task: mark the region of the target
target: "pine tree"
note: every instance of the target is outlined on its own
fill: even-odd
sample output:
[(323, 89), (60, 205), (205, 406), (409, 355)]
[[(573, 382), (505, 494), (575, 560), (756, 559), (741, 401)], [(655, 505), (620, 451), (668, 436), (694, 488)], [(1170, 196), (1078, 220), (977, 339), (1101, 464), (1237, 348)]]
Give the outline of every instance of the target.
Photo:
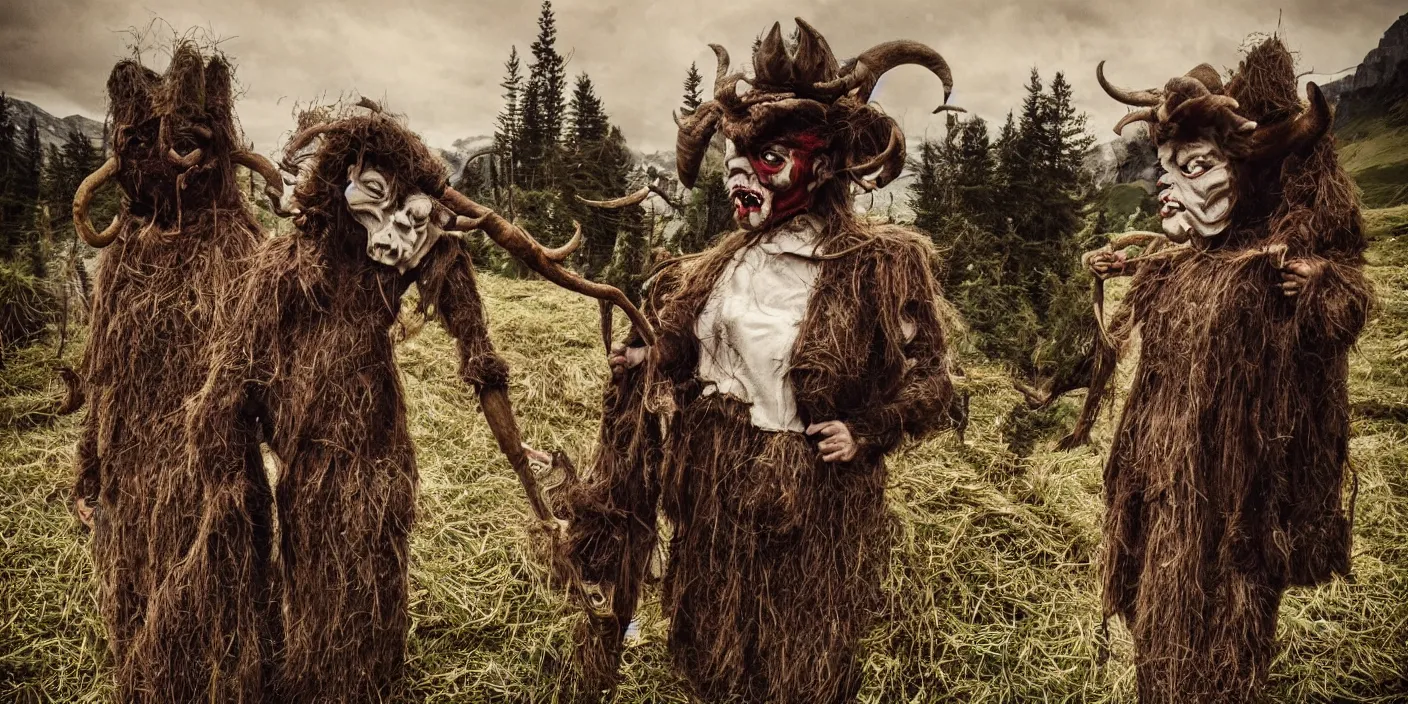
[(544, 0), (538, 22), (539, 34), (530, 47), (534, 60), (530, 67), (530, 74), (523, 106), (523, 160), (525, 176), (524, 186), (531, 189), (549, 186), (553, 183), (552, 167), (561, 144), (565, 97), (565, 59), (557, 52), (555, 19), (550, 0)]
[(562, 185), (562, 199), (583, 229), (584, 245), (579, 256), (580, 267), (589, 278), (596, 278), (608, 264), (616, 241), (621, 219), (619, 214), (612, 211), (586, 207), (577, 200), (577, 196), (592, 199), (613, 198), (626, 190), (625, 176), (629, 169), (629, 151), (625, 149), (625, 163), (621, 164), (621, 154), (611, 140), (614, 135), (624, 146), (624, 138), (610, 126), (602, 102), (596, 94), (589, 76), (583, 72), (577, 77), (568, 110), (570, 122), (565, 149), (568, 163), (567, 178)]
[(49, 227), (36, 227), (36, 220), (39, 216), (39, 201), (44, 152), (35, 116), (31, 114), (27, 122), (23, 138), (16, 150), (14, 174), (12, 181), (13, 200), (15, 204), (17, 230), (24, 240), (31, 264), (31, 273), (41, 278), (45, 276), (47, 255), (41, 233), (49, 231)]
[(596, 96), (593, 85), (588, 75), (584, 72), (577, 77), (568, 111), (570, 119), (570, 128), (566, 145), (570, 151), (575, 152), (590, 145), (602, 143), (608, 135), (608, 122), (601, 100)]
[(505, 185), (499, 179), (501, 174), (507, 185), (507, 198), (498, 195), (500, 208), (504, 205), (503, 200), (507, 200), (509, 215), (513, 218), (511, 190), (514, 186), (522, 139), (520, 100), (522, 78), (518, 54), (514, 45), (505, 66), (506, 77), (500, 85), (505, 91), (503, 95), (505, 104), (497, 119), (497, 127), (494, 137), (494, 145), (497, 155), (495, 163), (503, 166), (491, 165), (491, 181), (496, 192), (503, 190)]
[(10, 101), (4, 92), (0, 92), (0, 259), (11, 260), (15, 258), (20, 240), (18, 215), (12, 200), (16, 177), (16, 145), (14, 125), (12, 121)]
[(692, 62), (687, 73), (684, 83), (683, 110), (683, 115), (691, 115), (702, 105), (700, 88), (702, 81), (702, 76), (698, 70), (696, 62)]

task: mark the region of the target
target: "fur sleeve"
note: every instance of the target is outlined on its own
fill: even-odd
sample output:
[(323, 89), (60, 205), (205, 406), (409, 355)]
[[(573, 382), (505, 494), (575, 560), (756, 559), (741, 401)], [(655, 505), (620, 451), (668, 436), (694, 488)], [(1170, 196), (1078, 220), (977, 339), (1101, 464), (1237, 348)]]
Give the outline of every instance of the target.
[(455, 340), (460, 358), (460, 375), (463, 381), (479, 391), (508, 387), (509, 367), (496, 353), (489, 336), (481, 297), (478, 292), (471, 256), (464, 242), (454, 237), (445, 237), (438, 241), (417, 281), (421, 290), (420, 309), (423, 315), (433, 305), (436, 315)]
[(1341, 353), (1354, 345), (1367, 321), (1372, 307), (1373, 296), (1371, 283), (1365, 278), (1362, 267), (1313, 256), (1308, 261), (1321, 267), (1320, 272), (1299, 296), (1294, 310), (1301, 345), (1324, 345), (1333, 353)]
[[(597, 691), (614, 685), (625, 631), (632, 619), (658, 537), (656, 530), (657, 506), (660, 492), (657, 471), (663, 456), (663, 426), (672, 411), (670, 386), (659, 370), (658, 355), (651, 355), (645, 362), (606, 384), (597, 447), (590, 472), (555, 502), (566, 515), (570, 526), (560, 547), (559, 564), (570, 566), (577, 581), (609, 597), (609, 608), (589, 608), (592, 614), (579, 628), (577, 658), (587, 691)], [(670, 285), (671, 277), (661, 276), (646, 295), (649, 300)], [(645, 313), (656, 323), (655, 308), (648, 301)]]
[(882, 455), (893, 450), (907, 437), (916, 440), (951, 426), (954, 420), (949, 413), (953, 392), (945, 333), (939, 312), (941, 291), (933, 272), (933, 251), (927, 240), (907, 235), (891, 256), (882, 258), (876, 270), (876, 290), (879, 294), (878, 313), (884, 350), (881, 377), (893, 368), (903, 375), (897, 391), (849, 421), (852, 431), (865, 451)]

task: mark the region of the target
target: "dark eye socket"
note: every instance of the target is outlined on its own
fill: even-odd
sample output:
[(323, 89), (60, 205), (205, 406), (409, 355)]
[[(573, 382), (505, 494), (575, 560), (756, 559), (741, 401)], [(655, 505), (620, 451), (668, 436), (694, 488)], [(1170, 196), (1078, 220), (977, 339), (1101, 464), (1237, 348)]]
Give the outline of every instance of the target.
[(785, 157), (776, 151), (769, 150), (764, 152), (761, 157), (764, 162), (772, 166), (778, 166), (785, 162)]
[(360, 183), (360, 188), (373, 198), (380, 198), (384, 196), (385, 190), (383, 184), (373, 180), (365, 180)]

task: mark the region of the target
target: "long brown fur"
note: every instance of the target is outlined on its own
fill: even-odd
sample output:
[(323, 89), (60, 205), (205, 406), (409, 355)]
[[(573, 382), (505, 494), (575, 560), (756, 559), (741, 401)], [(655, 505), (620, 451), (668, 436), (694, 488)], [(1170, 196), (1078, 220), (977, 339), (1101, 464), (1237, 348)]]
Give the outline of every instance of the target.
[(302, 212), (297, 233), (266, 242), (255, 255), (231, 317), (219, 328), (212, 370), (188, 417), (193, 462), (207, 467), (229, 464), (233, 449), (252, 439), (256, 417), (263, 423), (266, 442), (280, 463), (277, 493), (283, 650), (275, 687), (277, 700), (305, 703), (383, 701), (394, 692), (405, 655), (409, 538), (414, 519), (417, 473), (391, 335), (407, 287), (418, 282), (424, 306), (432, 306), (460, 347), (461, 375), (471, 386), (506, 386), (508, 369), (492, 350), (466, 244), (453, 236), (442, 237), (418, 268), (404, 275), (365, 256), (366, 231), (353, 219), (343, 199), (349, 164), (360, 163), (379, 169), (397, 188), (427, 190), (444, 181), (441, 165), (418, 138), (389, 116), (344, 116), (318, 146), (313, 172), (302, 179), (295, 195)]
[[(188, 468), (180, 408), (206, 377), (209, 332), (229, 315), (229, 296), (262, 234), (237, 185), (230, 155), (241, 144), (232, 109), (230, 69), (221, 56), (206, 62), (191, 44), (177, 45), (164, 77), (129, 59), (115, 66), (108, 83), (112, 137), (124, 197), (118, 238), (101, 253), (91, 311), (92, 324), (82, 368), (88, 405), (78, 448), (75, 497), (96, 508), (92, 550), (99, 581), (99, 604), (107, 630), (116, 680), (115, 699), (122, 702), (259, 701), (266, 684), (265, 664), (273, 645), (269, 622), (266, 568), (270, 545), (270, 492), (253, 443), (230, 448), (230, 461), (219, 467)], [(190, 171), (172, 164), (164, 156), (169, 146), (203, 148), (206, 158)], [(211, 138), (192, 142), (185, 131), (195, 124), (211, 130)], [(162, 140), (160, 120), (167, 120), (167, 142)]]
[[(610, 593), (612, 610), (583, 622), (578, 658), (590, 696), (613, 685), (624, 632), (634, 613), (657, 540), (657, 513), (673, 526), (662, 597), (674, 665), (697, 697), (710, 702), (839, 702), (853, 699), (860, 686), (859, 645), (878, 610), (892, 530), (884, 499), (885, 456), (906, 437), (919, 438), (948, 425), (952, 392), (931, 243), (922, 235), (901, 227), (871, 224), (854, 218), (850, 178), (825, 180), (809, 212), (823, 223), (818, 251), (845, 255), (819, 262), (820, 273), (792, 355), (789, 376), (803, 424), (839, 420), (848, 424), (861, 449), (852, 462), (823, 463), (814, 442), (801, 433), (763, 431), (751, 425), (747, 404), (719, 395), (702, 396), (694, 324), (731, 258), (755, 236), (741, 230), (728, 234), (702, 255), (663, 269), (650, 288), (646, 306), (659, 337), (650, 359), (607, 388), (599, 444), (592, 471), (562, 499), (571, 527), (562, 544), (563, 561), (574, 566), (581, 579)], [(724, 116), (720, 131), (737, 141), (758, 141), (802, 129), (819, 130), (832, 164), (860, 163), (880, 153), (897, 125), (875, 107), (844, 96), (831, 104), (783, 98)], [(754, 60), (760, 76), (778, 59), (762, 50)], [(914, 322), (918, 336), (906, 343), (903, 319)]]
[[(1348, 465), (1347, 355), (1365, 322), (1373, 297), (1362, 272), (1364, 240), (1354, 186), (1336, 160), (1333, 137), (1326, 136), (1304, 151), (1257, 163), (1233, 161), (1240, 192), (1230, 228), (1212, 244), (1186, 256), (1142, 264), (1124, 304), (1142, 334), (1141, 357), (1105, 471), (1106, 503), (1105, 611), (1125, 619), (1134, 635), (1141, 702), (1243, 702), (1259, 700), (1274, 653), (1277, 608), (1286, 587), (1317, 584), (1349, 571), (1350, 521), (1342, 497)], [(1227, 87), (1244, 114), (1264, 125), (1291, 118), (1300, 111), (1290, 53), (1274, 38), (1251, 51)], [(1305, 258), (1325, 265), (1323, 273), (1295, 298), (1285, 298), (1277, 287), (1281, 259)]]

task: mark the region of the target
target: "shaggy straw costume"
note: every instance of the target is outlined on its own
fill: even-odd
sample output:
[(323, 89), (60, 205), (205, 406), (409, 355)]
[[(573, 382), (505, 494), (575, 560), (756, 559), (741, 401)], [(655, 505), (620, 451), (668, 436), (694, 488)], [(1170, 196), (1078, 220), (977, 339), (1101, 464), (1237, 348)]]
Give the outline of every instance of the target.
[[(1195, 238), (1180, 255), (1141, 262), (1124, 305), (1142, 336), (1142, 353), (1105, 470), (1106, 501), (1105, 612), (1123, 617), (1134, 635), (1139, 694), (1142, 702), (1244, 702), (1258, 699), (1274, 654), (1278, 603), (1286, 587), (1317, 584), (1349, 571), (1350, 521), (1341, 505), (1348, 451), (1347, 354), (1365, 322), (1372, 291), (1361, 270), (1365, 245), (1353, 185), (1336, 160), (1328, 106), (1313, 83), (1307, 108), (1297, 96), (1292, 56), (1274, 37), (1251, 51), (1225, 89), (1213, 70), (1202, 66), (1158, 92), (1106, 89), (1119, 99), (1146, 107), (1125, 120), (1150, 120), (1156, 141), (1210, 137), (1230, 157), (1236, 198), (1228, 228), (1214, 239)], [(1307, 261), (1321, 270), (1296, 297), (1279, 291), (1282, 261)]]
[[(234, 284), (262, 235), (236, 184), (236, 163), (273, 173), (267, 160), (242, 151), (232, 109), (230, 68), (219, 55), (206, 63), (192, 45), (180, 44), (164, 77), (131, 60), (118, 63), (108, 82), (114, 156), (82, 184), (75, 202), (76, 228), (91, 245), (102, 247), (83, 368), (89, 405), (78, 448), (75, 498), (94, 510), (94, 561), (100, 584), (99, 604), (108, 632), (120, 701), (255, 701), (261, 696), (270, 635), (265, 623), (270, 494), (254, 443), (229, 448), (233, 459), (224, 467), (187, 470), (181, 406), (206, 378), (208, 333), (227, 316)], [(97, 186), (114, 178), (124, 191), (123, 208), (111, 226), (99, 234), (88, 223), (87, 207)]]
[(490, 425), (501, 444), (519, 451), (511, 460), (524, 462), (507, 401), (508, 370), (491, 345), (466, 243), (457, 237), (441, 236), (418, 265), (403, 272), (368, 258), (368, 231), (354, 219), (344, 195), (352, 165), (380, 171), (394, 199), (418, 192), (442, 200), (440, 205), (510, 248), (559, 258), (566, 253), (542, 251), (525, 233), (446, 187), (443, 166), (414, 134), (373, 106), (372, 113), (312, 125), (290, 143), (288, 164), (302, 147), (317, 140), (309, 171), (295, 191), (297, 233), (265, 242), (255, 254), (232, 315), (217, 333), (211, 372), (188, 417), (192, 463), (205, 467), (238, 466), (241, 448), (253, 441), (259, 425), (280, 466), (277, 492), (283, 656), (275, 687), (278, 702), (378, 702), (390, 694), (403, 661), (407, 631), (407, 570), (418, 473), (390, 333), (409, 285), (418, 284), (423, 314), (431, 309), (458, 343), (461, 379), (479, 391)]
[(754, 56), (753, 91), (740, 97), (722, 48), (715, 98), (680, 123), (678, 153), (681, 181), (690, 186), (714, 131), (743, 146), (806, 132), (817, 137), (836, 174), (821, 181), (808, 212), (798, 216), (816, 222), (819, 271), (785, 371), (802, 424), (844, 420), (861, 448), (852, 461), (824, 462), (813, 438), (800, 432), (762, 430), (750, 420), (750, 405), (723, 393), (706, 394), (699, 375), (701, 344), (694, 327), (732, 258), (777, 228), (733, 232), (695, 259), (664, 267), (646, 297), (659, 337), (649, 357), (607, 388), (602, 429), (592, 473), (563, 494), (571, 525), (564, 547), (567, 561), (574, 565), (593, 616), (582, 628), (581, 661), (590, 688), (612, 683), (625, 628), (632, 618), (656, 538), (657, 505), (673, 527), (663, 598), (673, 662), (697, 696), (709, 701), (830, 702), (851, 700), (860, 686), (858, 647), (882, 601), (880, 589), (893, 531), (884, 501), (885, 457), (906, 436), (921, 437), (944, 425), (952, 391), (928, 238), (905, 228), (871, 224), (853, 216), (852, 180), (871, 188), (895, 177), (903, 166), (903, 138), (894, 122), (866, 102), (878, 76), (899, 63), (921, 63), (950, 84), (948, 68), (934, 51), (908, 41), (884, 44), (840, 68), (820, 35), (799, 19), (800, 43), (789, 53), (776, 24)]

